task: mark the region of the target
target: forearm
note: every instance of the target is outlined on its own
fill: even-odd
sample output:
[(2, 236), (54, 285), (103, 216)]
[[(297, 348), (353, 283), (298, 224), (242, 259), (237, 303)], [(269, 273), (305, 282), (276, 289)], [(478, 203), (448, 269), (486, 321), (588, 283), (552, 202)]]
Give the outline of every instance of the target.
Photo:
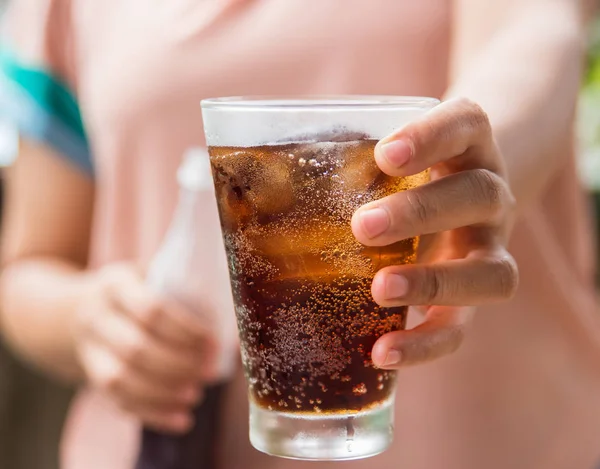
[(448, 92), (448, 96), (466, 96), (479, 103), (488, 114), (497, 140), (506, 162), (511, 186), (521, 210), (536, 197), (564, 163), (572, 133), (574, 114), (582, 67), (583, 23), (579, 9), (557, 1), (543, 11), (534, 1), (530, 7), (519, 11), (468, 60), (461, 60), (461, 68)]
[(13, 347), (17, 353), (45, 371), (61, 379), (72, 382), (82, 380), (82, 373), (75, 356), (72, 330), (74, 322), (74, 316), (82, 297), (88, 292), (91, 284), (91, 276), (73, 265), (63, 261), (47, 258), (20, 260), (7, 265), (0, 279), (0, 307), (1, 331), (9, 345)]

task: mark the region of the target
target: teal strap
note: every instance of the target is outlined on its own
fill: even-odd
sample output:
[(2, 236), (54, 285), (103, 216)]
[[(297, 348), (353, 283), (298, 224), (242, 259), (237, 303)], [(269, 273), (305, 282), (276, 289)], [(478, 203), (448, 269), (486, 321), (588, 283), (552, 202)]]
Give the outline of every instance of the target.
[(1, 51), (0, 56), (0, 114), (13, 123), (23, 135), (49, 145), (89, 175), (94, 172), (88, 143), (78, 104), (74, 96), (62, 81), (43, 70), (22, 64), (10, 54)]

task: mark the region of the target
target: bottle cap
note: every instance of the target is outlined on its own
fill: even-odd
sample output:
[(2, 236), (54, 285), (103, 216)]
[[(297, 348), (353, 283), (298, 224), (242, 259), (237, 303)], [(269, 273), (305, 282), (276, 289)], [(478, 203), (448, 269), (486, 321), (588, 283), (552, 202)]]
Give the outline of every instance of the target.
[(199, 147), (194, 147), (188, 149), (185, 153), (181, 164), (177, 172), (177, 179), (181, 188), (194, 191), (214, 190), (211, 167), (208, 153), (206, 149)]

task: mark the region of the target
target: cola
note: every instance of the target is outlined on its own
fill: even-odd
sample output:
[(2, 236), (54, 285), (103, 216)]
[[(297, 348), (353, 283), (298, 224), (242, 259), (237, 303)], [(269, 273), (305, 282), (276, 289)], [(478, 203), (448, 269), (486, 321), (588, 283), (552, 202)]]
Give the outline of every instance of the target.
[(211, 146), (209, 151), (242, 348), (242, 357), (252, 403), (264, 409), (293, 414), (348, 414), (368, 410), (391, 399), (395, 383), (395, 372), (376, 369), (370, 355), (374, 342), (385, 333), (405, 328), (406, 307), (385, 308), (377, 305), (371, 297), (371, 282), (376, 271), (386, 266), (415, 262), (419, 238), (411, 238), (387, 247), (364, 247), (353, 237), (350, 226), (351, 216), (361, 205), (424, 183), (428, 177), (428, 172), (401, 178), (388, 177), (378, 169), (373, 156), (376, 141), (353, 134), (352, 140), (318, 141), (243, 147)]

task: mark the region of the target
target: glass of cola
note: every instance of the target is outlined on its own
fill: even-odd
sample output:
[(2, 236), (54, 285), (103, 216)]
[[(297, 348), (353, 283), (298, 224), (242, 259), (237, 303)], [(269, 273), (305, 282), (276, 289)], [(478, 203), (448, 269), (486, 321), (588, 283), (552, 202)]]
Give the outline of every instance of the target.
[(351, 216), (361, 205), (428, 182), (428, 171), (409, 177), (392, 178), (379, 171), (372, 154), (377, 141), (431, 109), (439, 102), (431, 98), (372, 96), (344, 96), (300, 98), (221, 98), (202, 101), (206, 139), (208, 145), (241, 343), (241, 353), (249, 390), (251, 444), (259, 450), (276, 456), (314, 460), (340, 460), (367, 457), (383, 452), (392, 441), (395, 372), (376, 369), (369, 356), (373, 345), (384, 333), (405, 328), (407, 307), (384, 308), (376, 304), (371, 297), (371, 282), (376, 271), (385, 266), (415, 262), (418, 240), (414, 237), (386, 247), (365, 247), (353, 238), (350, 226)]

